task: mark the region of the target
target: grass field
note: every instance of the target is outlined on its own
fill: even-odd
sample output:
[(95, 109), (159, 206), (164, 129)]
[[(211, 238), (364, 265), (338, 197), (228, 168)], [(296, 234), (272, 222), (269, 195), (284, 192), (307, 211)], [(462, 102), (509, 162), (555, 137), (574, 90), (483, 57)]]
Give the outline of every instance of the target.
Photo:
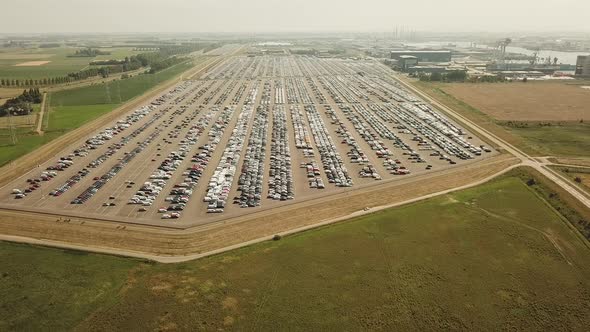
[(8, 129), (0, 129), (0, 167), (26, 154), (60, 136), (63, 132), (49, 132), (42, 136), (40, 136), (29, 128), (24, 128), (18, 131), (17, 138), (17, 145), (12, 145), (12, 141)]
[(61, 106), (52, 108), (49, 113), (48, 126), (45, 130), (47, 132), (59, 131), (64, 132), (74, 129), (100, 116), (109, 112), (120, 105), (118, 104), (103, 104), (101, 105), (66, 106)]
[[(8, 49), (4, 52), (0, 52), (0, 78), (9, 79), (39, 79), (64, 76), (69, 73), (78, 71), (88, 66), (90, 62), (94, 60), (117, 59), (122, 59), (126, 56), (141, 53), (133, 51), (131, 47), (125, 47), (109, 49), (103, 49), (113, 53), (110, 55), (102, 55), (94, 58), (88, 57), (67, 57), (74, 53), (77, 48), (63, 47), (58, 48), (26, 49)], [(30, 61), (50, 61), (49, 63), (39, 66), (27, 66), (19, 67), (15, 65)]]
[(525, 140), (528, 150), (535, 151), (540, 155), (547, 156), (577, 156), (586, 157), (590, 156), (590, 122), (585, 123), (572, 122), (568, 123), (560, 123), (549, 126), (540, 126), (535, 123), (531, 123), (526, 127), (518, 127), (506, 126), (509, 131), (515, 135), (521, 137)]
[(64, 90), (52, 93), (51, 100), (51, 106), (65, 106), (86, 105), (109, 104), (123, 103), (139, 95), (153, 87), (177, 75), (191, 67), (191, 63), (183, 63), (154, 74), (144, 75), (138, 75), (128, 79), (112, 81), (106, 83), (68, 90)]
[[(417, 87), (439, 101), (485, 128), (511, 144), (534, 156), (588, 157), (590, 142), (590, 125), (587, 121), (583, 123), (576, 121), (565, 121), (551, 122), (551, 126), (539, 126), (540, 121), (532, 120), (536, 118), (531, 116), (531, 121), (505, 121), (494, 118), (492, 114), (487, 114), (475, 106), (468, 103), (447, 91), (446, 84), (422, 82), (412, 82)], [(483, 89), (487, 88), (494, 89), (495, 85), (511, 86), (516, 84), (499, 84), (479, 84)], [(543, 108), (543, 104), (538, 104), (541, 114)]]
[(10, 244), (1, 246), (0, 262), (3, 269), (0, 297), (11, 299), (0, 312), (0, 330), (58, 329), (95, 330), (285, 330), (295, 331), (324, 330), (585, 330), (590, 309), (590, 251), (588, 246), (546, 202), (517, 176), (510, 175), (481, 186), (398, 208), (379, 212), (347, 222), (252, 246), (196, 261), (170, 265), (144, 263), (133, 260)]

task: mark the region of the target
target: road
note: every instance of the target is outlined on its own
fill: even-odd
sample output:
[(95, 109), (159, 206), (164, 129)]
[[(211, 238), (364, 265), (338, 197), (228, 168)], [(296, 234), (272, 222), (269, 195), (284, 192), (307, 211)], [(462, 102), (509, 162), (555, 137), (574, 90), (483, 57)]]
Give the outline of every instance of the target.
[(44, 115), (45, 111), (45, 107), (47, 99), (47, 92), (44, 92), (43, 95), (42, 103), (41, 103), (39, 115), (37, 123), (36, 130), (35, 130), (39, 135), (43, 135), (43, 131), (42, 128)]
[(411, 84), (403, 77), (399, 75), (395, 75), (399, 82), (407, 88), (428, 102), (437, 107), (461, 122), (471, 130), (476, 133), (488, 139), (498, 146), (519, 159), (520, 161), (520, 166), (528, 166), (536, 170), (555, 183), (577, 199), (590, 209), (590, 199), (585, 195), (576, 187), (566, 181), (554, 171), (547, 167), (552, 164), (545, 161), (540, 161), (530, 156), (477, 124), (434, 99)]

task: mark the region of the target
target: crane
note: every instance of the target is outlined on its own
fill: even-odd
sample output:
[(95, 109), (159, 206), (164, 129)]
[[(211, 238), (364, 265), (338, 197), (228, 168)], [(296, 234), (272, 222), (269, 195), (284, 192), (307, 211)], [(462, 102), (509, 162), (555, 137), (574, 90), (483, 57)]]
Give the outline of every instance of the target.
[(506, 38), (497, 42), (496, 51), (497, 49), (496, 56), (496, 61), (500, 69), (506, 69), (505, 66), (506, 47), (512, 42), (512, 38)]

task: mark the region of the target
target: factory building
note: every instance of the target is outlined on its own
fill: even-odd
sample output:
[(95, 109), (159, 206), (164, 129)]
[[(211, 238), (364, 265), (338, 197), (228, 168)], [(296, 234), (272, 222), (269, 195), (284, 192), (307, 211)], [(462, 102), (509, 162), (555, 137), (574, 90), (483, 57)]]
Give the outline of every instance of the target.
[(583, 56), (578, 56), (577, 59), (575, 75), (577, 76), (581, 76), (590, 77), (590, 55), (586, 56), (585, 55)]
[(418, 65), (418, 61), (417, 57), (409, 55), (400, 55), (398, 59), (397, 66), (399, 69), (404, 71), (411, 67)]
[(453, 52), (445, 50), (427, 51), (423, 50), (419, 51), (401, 50), (399, 51), (391, 51), (390, 55), (391, 59), (400, 60), (400, 57), (405, 56), (411, 56), (416, 57), (419, 62), (450, 62), (452, 53)]

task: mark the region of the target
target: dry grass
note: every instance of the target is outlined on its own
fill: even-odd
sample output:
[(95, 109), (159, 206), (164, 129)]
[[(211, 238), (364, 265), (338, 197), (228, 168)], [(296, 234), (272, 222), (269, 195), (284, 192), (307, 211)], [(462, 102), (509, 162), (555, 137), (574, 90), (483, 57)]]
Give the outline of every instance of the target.
[(39, 66), (41, 66), (51, 62), (52, 61), (27, 61), (29, 62), (18, 63), (20, 64), (16, 64), (13, 66), (20, 67)]
[(503, 84), (468, 84), (464, 83), (452, 84), (443, 84), (439, 87), (472, 106), (496, 119), (506, 121), (578, 121), (582, 119), (590, 119), (590, 90), (580, 88), (580, 86), (561, 82), (530, 82), (525, 84), (521, 83)]

